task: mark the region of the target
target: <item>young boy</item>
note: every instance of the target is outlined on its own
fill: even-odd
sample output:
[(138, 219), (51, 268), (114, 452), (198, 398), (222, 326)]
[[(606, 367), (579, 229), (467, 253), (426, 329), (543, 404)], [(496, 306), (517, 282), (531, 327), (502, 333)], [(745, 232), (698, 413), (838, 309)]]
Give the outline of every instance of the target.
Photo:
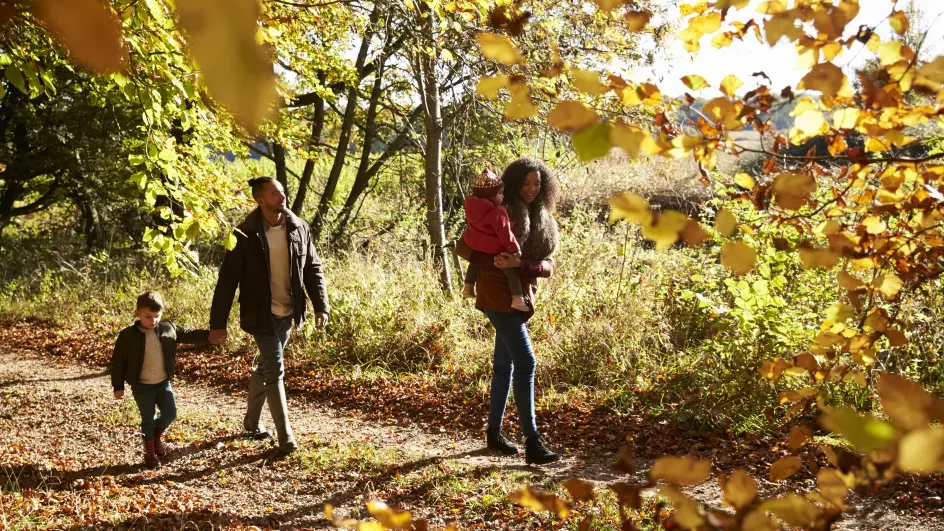
[[(152, 468), (161, 466), (160, 458), (168, 452), (162, 437), (163, 433), (176, 417), (176, 406), (171, 381), (174, 375), (177, 343), (200, 343), (209, 341), (209, 331), (186, 329), (161, 320), (164, 303), (160, 294), (153, 291), (146, 291), (137, 298), (135, 315), (138, 321), (120, 332), (116, 341), (112, 357), (112, 383), (115, 399), (123, 398), (125, 381), (130, 385), (133, 397), (141, 415), (141, 427), (144, 443), (144, 463)], [(161, 412), (158, 417), (156, 409)]]
[[(468, 227), (463, 233), (462, 237), (466, 244), (474, 250), (495, 255), (506, 252), (520, 257), (520, 248), (512, 230), (512, 225), (506, 208), (502, 205), (504, 184), (491, 169), (487, 168), (473, 181), (472, 188), (473, 195), (466, 197), (465, 210)], [(518, 270), (514, 268), (501, 269), (506, 276), (512, 300), (511, 307), (516, 310), (526, 312), (530, 310), (524, 298)], [(478, 272), (475, 264), (470, 264), (467, 270), (463, 292), (463, 297), (470, 298), (475, 296), (474, 286)]]

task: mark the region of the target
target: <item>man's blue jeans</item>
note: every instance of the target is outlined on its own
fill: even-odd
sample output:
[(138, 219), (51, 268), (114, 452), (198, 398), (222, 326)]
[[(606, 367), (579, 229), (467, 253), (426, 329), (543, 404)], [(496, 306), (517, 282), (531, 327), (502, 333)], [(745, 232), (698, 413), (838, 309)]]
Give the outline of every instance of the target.
[[(175, 397), (169, 379), (157, 384), (140, 384), (132, 388), (132, 394), (141, 415), (141, 430), (145, 441), (150, 441), (154, 439), (155, 431), (165, 431), (176, 417)], [(161, 412), (157, 417), (157, 410)]]
[(289, 339), (293, 320), (292, 316), (275, 317), (275, 333), (271, 335), (254, 335), (253, 337), (259, 349), (258, 363), (251, 377), (247, 410), (243, 426), (248, 430), (254, 432), (265, 431), (260, 420), (263, 406), (268, 402), (278, 438), (280, 448), (285, 449), (296, 446), (288, 417), (286, 396), (284, 386), (284, 351)]
[(534, 403), (534, 383), (536, 360), (527, 329), (524, 315), (519, 312), (503, 312), (487, 309), (483, 311), (496, 329), (496, 340), (493, 363), (493, 375), (491, 385), (488, 426), (491, 430), (501, 428), (509, 391), (513, 389), (515, 403), (518, 411), (521, 430), (525, 437), (533, 437), (539, 435), (536, 425)]
[(274, 385), (284, 378), (284, 350), (288, 342), (292, 325), (292, 316), (280, 317), (273, 316), (275, 323), (275, 333), (271, 335), (254, 335), (253, 337), (259, 349), (259, 358), (257, 366), (254, 372), (264, 377), (265, 385)]

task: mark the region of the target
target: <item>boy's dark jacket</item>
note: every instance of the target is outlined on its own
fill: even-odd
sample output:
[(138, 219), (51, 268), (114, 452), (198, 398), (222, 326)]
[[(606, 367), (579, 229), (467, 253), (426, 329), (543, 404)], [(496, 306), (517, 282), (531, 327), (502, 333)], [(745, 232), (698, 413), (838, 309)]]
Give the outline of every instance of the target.
[[(115, 391), (124, 390), (125, 381), (133, 388), (140, 384), (140, 376), (145, 350), (145, 334), (138, 328), (140, 321), (122, 330), (117, 338), (112, 356), (112, 385)], [(162, 321), (157, 324), (156, 330), (163, 352), (165, 370), (169, 379), (173, 379), (176, 362), (176, 351), (178, 343), (200, 343), (209, 341), (209, 330), (197, 330), (176, 326), (172, 322)]]

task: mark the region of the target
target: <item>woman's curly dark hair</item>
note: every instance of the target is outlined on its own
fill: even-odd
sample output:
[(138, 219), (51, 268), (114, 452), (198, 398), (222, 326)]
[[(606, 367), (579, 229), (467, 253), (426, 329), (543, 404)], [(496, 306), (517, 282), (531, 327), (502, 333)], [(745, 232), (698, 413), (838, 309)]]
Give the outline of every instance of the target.
[(557, 177), (553, 171), (541, 161), (528, 158), (521, 158), (511, 163), (504, 171), (501, 178), (505, 186), (504, 203), (511, 204), (522, 202), (520, 195), (520, 190), (525, 181), (528, 174), (532, 172), (538, 172), (541, 177), (541, 186), (537, 196), (530, 206), (532, 210), (536, 207), (546, 208), (550, 212), (554, 212), (559, 189)]

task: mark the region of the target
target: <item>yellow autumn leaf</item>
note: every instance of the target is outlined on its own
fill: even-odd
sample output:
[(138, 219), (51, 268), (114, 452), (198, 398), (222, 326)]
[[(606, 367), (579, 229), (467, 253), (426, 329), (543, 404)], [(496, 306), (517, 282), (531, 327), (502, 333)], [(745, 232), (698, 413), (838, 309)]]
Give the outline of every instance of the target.
[(572, 478), (563, 482), (563, 485), (571, 496), (575, 501), (593, 501), (596, 497), (593, 486), (594, 485), (586, 481)]
[(731, 235), (737, 227), (737, 221), (734, 215), (729, 211), (725, 209), (721, 209), (716, 215), (715, 224), (715, 228), (721, 235), (726, 237)]
[(768, 511), (791, 526), (796, 527), (807, 527), (812, 525), (819, 517), (820, 511), (817, 507), (804, 498), (794, 493), (789, 493), (780, 498), (764, 501), (757, 510), (764, 511)]
[(742, 275), (750, 271), (753, 267), (756, 261), (757, 252), (754, 249), (742, 241), (730, 241), (725, 243), (721, 250), (721, 263), (735, 274)]
[(828, 249), (820, 249), (808, 247), (801, 247), (798, 251), (802, 266), (807, 269), (815, 268), (830, 269), (839, 263), (840, 255)]
[(904, 35), (911, 25), (906, 14), (902, 11), (895, 10), (888, 18), (890, 24), (898, 35)]
[(910, 432), (903, 437), (898, 447), (898, 466), (906, 472), (921, 473), (928, 473), (940, 471), (944, 471), (944, 428), (939, 426)]
[(597, 121), (598, 117), (597, 113), (579, 102), (569, 100), (558, 103), (555, 107), (548, 115), (547, 120), (548, 124), (562, 131), (569, 132), (574, 132), (579, 131), (588, 127)]
[(756, 183), (752, 177), (746, 173), (739, 173), (734, 176), (734, 182), (739, 186), (746, 189), (751, 190), (755, 187)]
[(624, 19), (627, 26), (631, 32), (639, 32), (643, 31), (651, 18), (651, 14), (647, 11), (630, 10), (626, 12)]
[(610, 218), (611, 223), (618, 220), (625, 220), (636, 223), (643, 224), (649, 224), (652, 216), (648, 203), (645, 199), (638, 195), (631, 192), (625, 192), (609, 199), (611, 207)]
[(524, 58), (510, 40), (504, 36), (489, 32), (481, 32), (476, 35), (477, 41), (485, 57), (499, 63), (508, 65), (517, 64), (524, 62)]
[(499, 76), (485, 76), (480, 78), (476, 85), (476, 93), (481, 95), (490, 100), (494, 101), (498, 96), (500, 89), (508, 86), (510, 81), (509, 76), (505, 75)]
[[(121, 22), (107, 4), (94, 0), (38, 0), (33, 6), (33, 11), (36, 17), (43, 22), (57, 40), (69, 51), (72, 58), (81, 65), (89, 68), (98, 73), (105, 74), (124, 71), (128, 65), (128, 57), (123, 44)], [(12, 4), (3, 7), (12, 11), (3, 16), (10, 17), (13, 9)]]
[(572, 80), (573, 84), (579, 91), (591, 96), (597, 96), (605, 93), (609, 91), (609, 87), (600, 82), (598, 73), (596, 72), (577, 69), (572, 69), (569, 73)]
[(824, 97), (830, 98), (835, 97), (846, 82), (846, 76), (839, 67), (830, 62), (823, 62), (815, 65), (798, 83), (797, 88), (804, 90), (813, 90), (820, 91)]
[(907, 430), (913, 430), (927, 428), (934, 416), (935, 399), (920, 384), (902, 376), (886, 372), (879, 376), (877, 388), (884, 412), (895, 425)]
[(644, 238), (655, 242), (655, 250), (660, 251), (665, 250), (678, 241), (689, 220), (685, 214), (674, 210), (667, 210), (653, 217), (651, 223), (643, 226), (641, 234)]
[(509, 91), (511, 95), (511, 100), (504, 106), (504, 116), (509, 119), (514, 120), (521, 120), (529, 118), (539, 111), (530, 98), (529, 88), (525, 85), (517, 84), (509, 87)]
[(625, 4), (627, 0), (594, 0), (594, 1), (601, 11), (608, 12)]
[(728, 74), (721, 82), (720, 88), (723, 93), (730, 98), (734, 97), (737, 90), (739, 88), (743, 85), (743, 82), (737, 77), (732, 74)]
[(791, 431), (788, 437), (788, 446), (790, 449), (795, 451), (803, 446), (812, 439), (812, 430), (805, 426), (794, 426)]
[(855, 309), (851, 306), (841, 303), (837, 303), (827, 308), (825, 314), (826, 318), (836, 323), (842, 323), (849, 319), (854, 313)]
[(706, 14), (697, 16), (690, 19), (689, 24), (694, 30), (704, 35), (712, 33), (720, 29), (722, 21), (721, 13), (712, 11)]
[(817, 474), (817, 482), (819, 491), (823, 496), (827, 500), (834, 505), (841, 506), (848, 494), (849, 486), (837, 470), (828, 468), (823, 468)]
[(681, 239), (690, 247), (696, 247), (700, 245), (705, 241), (712, 237), (702, 228), (701, 224), (694, 220), (689, 220), (686, 225), (681, 234)]
[(864, 283), (850, 274), (844, 271), (840, 271), (837, 275), (839, 285), (845, 289), (851, 291), (856, 289), (864, 285)]
[(861, 225), (865, 227), (868, 233), (873, 234), (880, 234), (886, 230), (887, 228), (886, 224), (882, 221), (881, 217), (873, 215), (874, 216), (868, 216), (862, 220)]
[(675, 511), (672, 518), (675, 523), (685, 529), (700, 529), (706, 521), (700, 512), (696, 501), (676, 488), (671, 486), (665, 485), (660, 488), (659, 493), (662, 497), (667, 498)]
[(806, 172), (785, 172), (778, 175), (774, 180), (772, 190), (774, 192), (777, 205), (786, 210), (797, 210), (808, 203), (817, 186), (812, 173)]
[(849, 130), (854, 129), (857, 127), (861, 114), (859, 109), (853, 108), (846, 108), (835, 111), (833, 114), (833, 128), (841, 130)]
[(658, 87), (650, 83), (642, 83), (636, 88), (637, 95), (644, 105), (655, 107), (659, 106), (663, 102), (663, 97)]
[(883, 294), (888, 299), (892, 299), (897, 296), (903, 285), (902, 281), (898, 276), (893, 273), (886, 273), (876, 278), (873, 282), (873, 287)]
[(799, 456), (791, 455), (779, 459), (770, 466), (769, 477), (771, 481), (779, 481), (790, 477), (794, 475), (802, 469), (802, 461)]
[(918, 69), (918, 74), (914, 84), (930, 91), (935, 92), (941, 89), (944, 84), (944, 56), (939, 56), (934, 61), (926, 63)]
[(818, 110), (808, 110), (795, 116), (795, 127), (800, 133), (806, 137), (811, 137), (819, 135), (826, 132), (827, 124), (822, 112)]
[(730, 46), (733, 42), (733, 35), (729, 32), (724, 32), (716, 34), (711, 41), (712, 46), (717, 49), (721, 49)]
[(645, 153), (651, 152), (654, 141), (649, 133), (636, 127), (618, 123), (614, 123), (610, 133), (611, 141), (615, 145), (621, 148), (631, 158), (637, 158), (641, 151)]
[(554, 495), (542, 492), (532, 488), (528, 487), (519, 490), (509, 495), (509, 500), (521, 506), (530, 508), (537, 511), (545, 510), (550, 512), (560, 518), (566, 518), (570, 511), (570, 507), (565, 501)]
[(256, 41), (257, 24), (261, 7), (257, 0), (204, 0), (199, 2), (178, 2), (176, 6), (179, 21), (188, 36), (187, 42), (212, 97), (224, 105), (236, 118), (239, 123), (251, 132), (276, 112), (279, 99), (275, 75), (270, 57), (264, 48)]
[(724, 502), (737, 510), (739, 510), (751, 504), (757, 497), (757, 488), (754, 480), (749, 473), (739, 468), (734, 470), (730, 476), (722, 477), (721, 484)]
[(384, 502), (373, 500), (367, 503), (368, 512), (382, 524), (385, 528), (393, 530), (413, 529), (413, 520), (410, 512), (397, 510), (388, 506)]
[(914, 59), (915, 54), (913, 49), (899, 41), (888, 41), (880, 45), (878, 51), (880, 64), (886, 67), (902, 61), (910, 61)]
[(688, 75), (681, 78), (681, 80), (685, 86), (692, 90), (697, 91), (710, 86), (706, 79), (701, 76), (697, 75)]
[(672, 484), (683, 486), (700, 484), (706, 480), (711, 470), (712, 465), (710, 460), (696, 458), (689, 456), (666, 456), (657, 458), (649, 472), (649, 478), (653, 481), (662, 480)]

